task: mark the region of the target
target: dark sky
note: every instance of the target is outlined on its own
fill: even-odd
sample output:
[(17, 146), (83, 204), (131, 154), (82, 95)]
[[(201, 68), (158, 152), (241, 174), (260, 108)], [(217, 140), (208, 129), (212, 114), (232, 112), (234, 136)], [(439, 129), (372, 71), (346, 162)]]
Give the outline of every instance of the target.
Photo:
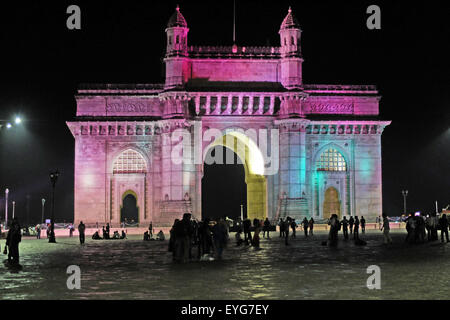
[[(48, 171), (58, 168), (61, 173), (57, 186), (56, 210), (58, 219), (72, 220), (73, 214), (73, 171), (74, 141), (64, 122), (73, 119), (76, 108), (74, 94), (79, 83), (162, 83), (162, 57), (165, 45), (164, 27), (178, 2), (189, 24), (189, 44), (232, 45), (233, 0), (223, 1), (123, 1), (117, 2), (103, 1), (13, 2), (0, 10), (0, 119), (11, 119), (17, 112), (26, 120), (21, 128), (0, 133), (0, 187), (2, 196), (6, 187), (11, 188), (10, 198), (16, 200), (18, 217), (26, 217), (26, 195), (30, 194), (30, 214), (36, 222), (40, 215), (40, 198), (49, 198), (50, 186)], [(305, 83), (376, 84), (383, 98), (380, 105), (382, 119), (394, 121), (383, 133), (383, 193), (384, 210), (391, 215), (401, 213), (403, 205), (401, 189), (409, 189), (408, 206), (411, 210), (433, 211), (435, 199), (441, 205), (450, 203), (450, 119), (449, 115), (450, 97), (450, 27), (448, 23), (449, 7), (446, 2), (374, 1), (237, 1), (237, 43), (241, 45), (279, 45), (278, 29), (290, 4), (302, 27), (302, 45), (305, 62), (303, 75)], [(66, 8), (72, 4), (80, 5), (82, 12), (82, 31), (69, 31), (66, 27)], [(382, 29), (373, 31), (366, 28), (366, 7), (371, 4), (379, 4), (382, 15)], [(4, 214), (4, 201), (0, 205), (0, 216)]]

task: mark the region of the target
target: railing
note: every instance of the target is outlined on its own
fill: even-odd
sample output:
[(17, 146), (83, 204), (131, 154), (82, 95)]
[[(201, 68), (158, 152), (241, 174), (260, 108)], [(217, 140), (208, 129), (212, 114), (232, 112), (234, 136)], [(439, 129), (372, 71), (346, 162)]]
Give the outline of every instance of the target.
[(190, 57), (211, 57), (242, 58), (280, 58), (280, 47), (257, 47), (235, 46), (190, 46), (188, 52)]
[(304, 90), (319, 91), (336, 92), (343, 91), (341, 92), (350, 91), (361, 91), (365, 92), (370, 91), (377, 92), (377, 89), (375, 85), (346, 85), (326, 84), (304, 84)]

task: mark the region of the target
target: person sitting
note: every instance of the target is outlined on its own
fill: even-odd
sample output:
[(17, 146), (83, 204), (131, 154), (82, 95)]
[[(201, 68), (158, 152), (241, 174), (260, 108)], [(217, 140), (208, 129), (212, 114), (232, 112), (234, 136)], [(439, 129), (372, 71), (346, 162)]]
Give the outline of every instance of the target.
[(126, 238), (126, 234), (123, 229), (122, 232), (121, 239), (126, 239), (127, 237)]
[(98, 231), (97, 231), (93, 234), (92, 239), (94, 240), (98, 240), (102, 239), (99, 235)]
[(114, 231), (113, 235), (113, 239), (120, 239), (120, 236), (118, 231)]
[(146, 231), (145, 230), (143, 240), (145, 241), (149, 241), (150, 239), (149, 233), (150, 232)]
[(156, 239), (160, 241), (164, 241), (165, 239), (165, 238), (164, 234), (162, 230), (161, 229), (157, 235)]

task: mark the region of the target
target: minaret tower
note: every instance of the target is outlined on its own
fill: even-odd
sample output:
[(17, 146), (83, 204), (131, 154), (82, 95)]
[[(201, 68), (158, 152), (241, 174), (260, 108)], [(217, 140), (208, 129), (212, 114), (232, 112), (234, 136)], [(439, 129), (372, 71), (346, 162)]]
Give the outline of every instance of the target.
[(167, 37), (167, 41), (166, 52), (164, 61), (166, 66), (166, 71), (165, 88), (167, 89), (181, 86), (184, 82), (184, 77), (183, 73), (184, 67), (187, 63), (188, 52), (187, 48), (187, 38), (189, 30), (185, 19), (181, 13), (178, 4), (175, 12), (168, 21), (167, 27), (165, 30)]
[(299, 23), (294, 16), (290, 7), (289, 6), (288, 14), (284, 19), (279, 30), (281, 45), (281, 82), (284, 87), (288, 89), (302, 89), (302, 65), (303, 61), (301, 53), (301, 31)]

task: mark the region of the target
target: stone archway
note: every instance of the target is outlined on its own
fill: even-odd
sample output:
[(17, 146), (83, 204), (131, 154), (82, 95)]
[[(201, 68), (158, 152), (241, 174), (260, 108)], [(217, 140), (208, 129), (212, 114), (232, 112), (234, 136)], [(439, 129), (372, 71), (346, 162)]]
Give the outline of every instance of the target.
[(329, 187), (325, 192), (323, 206), (323, 218), (326, 219), (330, 218), (332, 214), (336, 214), (340, 219), (341, 211), (341, 203), (339, 199), (339, 194), (337, 189), (333, 187)]
[(120, 216), (120, 222), (124, 222), (126, 218), (127, 223), (139, 223), (139, 213), (138, 198), (136, 193), (130, 190), (128, 190), (123, 194), (122, 199), (122, 203), (120, 211), (121, 215)]
[(245, 173), (245, 182), (247, 185), (247, 217), (252, 220), (256, 218), (262, 220), (264, 220), (267, 216), (267, 180), (264, 174), (264, 158), (255, 142), (243, 133), (236, 131), (230, 131), (225, 134), (206, 147), (203, 154), (206, 156), (211, 148), (218, 146), (223, 146), (234, 152), (240, 160), (244, 167)]

